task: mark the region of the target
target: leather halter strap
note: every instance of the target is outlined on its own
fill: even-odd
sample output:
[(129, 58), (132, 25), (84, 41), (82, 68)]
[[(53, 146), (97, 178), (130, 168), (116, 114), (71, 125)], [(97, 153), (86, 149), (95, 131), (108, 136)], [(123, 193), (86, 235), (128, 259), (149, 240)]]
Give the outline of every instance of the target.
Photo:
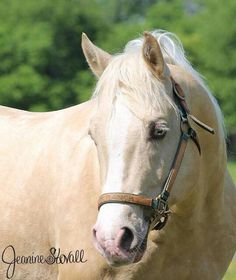
[(173, 93), (178, 107), (181, 120), (180, 129), (181, 127), (181, 135), (175, 156), (170, 170), (161, 192), (157, 197), (153, 198), (146, 197), (146, 196), (128, 193), (107, 193), (103, 194), (99, 197), (98, 206), (98, 210), (103, 205), (107, 203), (122, 203), (139, 205), (153, 209), (150, 219), (150, 223), (152, 224), (152, 229), (159, 230), (164, 227), (167, 221), (170, 212), (168, 208), (168, 200), (170, 193), (172, 189), (183, 159), (187, 145), (188, 140), (192, 139), (196, 145), (200, 155), (201, 153), (200, 146), (196, 131), (192, 128), (189, 122), (188, 117), (190, 117), (196, 124), (210, 133), (214, 135), (214, 130), (202, 122), (197, 119), (196, 117), (192, 116), (186, 102), (184, 93), (180, 85), (176, 83), (171, 76), (171, 80), (173, 88)]
[(185, 99), (185, 95), (182, 89), (178, 83), (177, 84), (173, 78), (174, 77), (170, 77), (173, 87), (173, 91), (175, 96), (178, 98), (178, 101), (180, 105), (189, 117), (199, 126), (212, 134), (214, 134), (215, 133), (213, 128), (210, 127), (196, 118), (196, 117), (192, 115), (188, 107)]

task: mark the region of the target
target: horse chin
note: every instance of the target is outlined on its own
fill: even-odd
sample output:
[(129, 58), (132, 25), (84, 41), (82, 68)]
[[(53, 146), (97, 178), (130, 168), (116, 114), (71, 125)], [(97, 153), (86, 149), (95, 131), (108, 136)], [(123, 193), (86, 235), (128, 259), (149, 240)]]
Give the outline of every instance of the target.
[(120, 260), (116, 259), (118, 260), (111, 259), (113, 260), (107, 259), (107, 264), (108, 262), (109, 266), (114, 267), (119, 267), (128, 265), (133, 263), (132, 261), (128, 260), (126, 260), (118, 259)]

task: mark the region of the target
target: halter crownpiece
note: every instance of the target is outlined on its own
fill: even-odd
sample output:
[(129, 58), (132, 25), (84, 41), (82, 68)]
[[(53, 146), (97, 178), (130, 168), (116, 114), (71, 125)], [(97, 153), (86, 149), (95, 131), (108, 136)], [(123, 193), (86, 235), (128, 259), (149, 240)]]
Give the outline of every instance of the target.
[(190, 140), (191, 138), (196, 145), (200, 155), (201, 153), (201, 149), (197, 134), (195, 130), (191, 126), (189, 122), (189, 118), (195, 122), (198, 126), (210, 133), (213, 134), (215, 133), (213, 129), (199, 120), (191, 114), (186, 102), (184, 93), (182, 89), (178, 83), (177, 84), (171, 76), (171, 80), (173, 88), (173, 92), (179, 111), (181, 122), (180, 126), (181, 134), (179, 142), (172, 165), (164, 184), (161, 192), (158, 196), (154, 198), (150, 198), (142, 195), (138, 195), (129, 193), (118, 193), (120, 192), (108, 193), (103, 194), (99, 197), (98, 204), (98, 211), (102, 205), (109, 203), (120, 203), (140, 205), (140, 206), (147, 207), (152, 209), (152, 214), (150, 218), (150, 222), (152, 226), (152, 230), (158, 230), (162, 229), (165, 225), (168, 219), (170, 212), (168, 206), (168, 199), (176, 178), (182, 162), (185, 152), (189, 138)]

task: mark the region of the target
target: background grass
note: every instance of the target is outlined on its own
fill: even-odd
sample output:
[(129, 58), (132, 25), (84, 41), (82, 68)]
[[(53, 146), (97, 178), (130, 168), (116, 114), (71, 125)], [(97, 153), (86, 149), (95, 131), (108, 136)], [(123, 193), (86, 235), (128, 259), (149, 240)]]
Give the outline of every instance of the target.
[(235, 183), (236, 185), (236, 161), (232, 162), (229, 162), (228, 165), (229, 170), (231, 175), (232, 176)]
[[(226, 275), (224, 276), (223, 280), (236, 280), (236, 257), (235, 255), (234, 259), (231, 264), (228, 270), (227, 271)], [(229, 162), (228, 165), (229, 171), (236, 185), (236, 161), (233, 162)]]

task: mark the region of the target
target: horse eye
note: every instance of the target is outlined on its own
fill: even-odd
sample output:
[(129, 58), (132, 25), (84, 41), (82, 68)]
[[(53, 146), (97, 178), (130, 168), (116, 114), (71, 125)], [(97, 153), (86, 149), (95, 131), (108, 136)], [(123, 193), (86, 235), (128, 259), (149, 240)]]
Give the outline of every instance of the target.
[(168, 130), (168, 129), (165, 124), (156, 122), (151, 122), (149, 128), (149, 140), (158, 140), (164, 138)]

